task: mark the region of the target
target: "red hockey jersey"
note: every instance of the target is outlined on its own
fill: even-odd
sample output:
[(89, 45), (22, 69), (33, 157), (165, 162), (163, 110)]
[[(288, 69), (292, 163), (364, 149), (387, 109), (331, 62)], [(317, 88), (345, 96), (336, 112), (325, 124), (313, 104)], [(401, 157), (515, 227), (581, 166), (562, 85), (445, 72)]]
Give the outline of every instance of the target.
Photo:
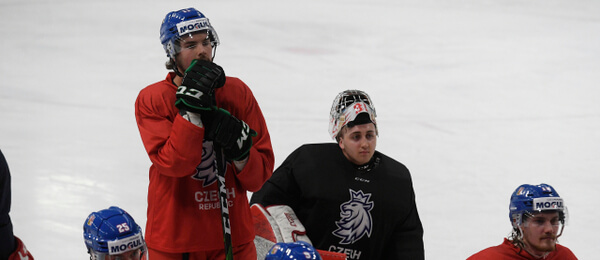
[[(483, 250), (466, 259), (469, 260), (535, 260), (538, 259), (532, 256), (524, 250), (521, 249), (512, 244), (512, 242), (505, 238), (503, 243), (497, 246), (491, 247)], [(578, 260), (569, 248), (556, 244), (556, 249), (544, 258), (544, 260)]]
[(15, 237), (16, 243), (17, 243), (17, 247), (15, 251), (10, 255), (9, 254), (8, 260), (34, 260), (33, 256), (32, 255), (27, 249), (23, 242), (17, 237)]
[[(147, 221), (145, 233), (147, 245), (151, 248), (169, 253), (203, 251), (224, 248), (222, 224), (212, 142), (204, 141), (204, 129), (192, 124), (179, 115), (175, 106), (177, 86), (173, 84), (174, 73), (169, 73), (165, 80), (152, 84), (140, 91), (135, 106), (136, 119), (143, 143), (152, 163), (149, 174)], [(227, 77), (225, 85), (215, 91), (217, 106), (226, 110), (239, 119), (247, 123), (258, 135), (254, 138), (248, 161), (242, 171), (237, 171), (234, 166), (228, 163), (226, 173), (226, 184), (229, 206), (232, 240), (234, 246), (251, 242), (254, 238), (252, 218), (248, 204), (247, 191), (257, 191), (272, 174), (274, 165), (274, 156), (268, 130), (260, 108), (251, 91), (239, 78)]]

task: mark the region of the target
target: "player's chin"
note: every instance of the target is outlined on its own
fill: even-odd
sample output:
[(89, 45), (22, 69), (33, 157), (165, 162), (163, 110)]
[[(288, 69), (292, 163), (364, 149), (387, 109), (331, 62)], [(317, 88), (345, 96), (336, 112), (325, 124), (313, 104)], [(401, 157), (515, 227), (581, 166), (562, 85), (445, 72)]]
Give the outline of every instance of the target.
[(368, 152), (361, 152), (358, 156), (357, 161), (361, 162), (358, 164), (361, 165), (368, 163), (371, 159), (373, 154)]
[(544, 250), (542, 251), (547, 251), (547, 252), (555, 250), (556, 246), (556, 240), (552, 238), (548, 238), (546, 239), (542, 239), (540, 247)]

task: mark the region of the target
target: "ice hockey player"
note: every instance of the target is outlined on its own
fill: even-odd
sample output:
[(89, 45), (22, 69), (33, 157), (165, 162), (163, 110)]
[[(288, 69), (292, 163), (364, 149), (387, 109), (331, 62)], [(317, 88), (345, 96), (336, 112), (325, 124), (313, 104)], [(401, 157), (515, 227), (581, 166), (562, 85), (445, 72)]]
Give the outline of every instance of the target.
[[(154, 260), (173, 259), (225, 259), (224, 233), (230, 231), (234, 258), (238, 260), (247, 259), (256, 259), (253, 224), (246, 192), (258, 190), (273, 173), (274, 159), (269, 133), (259, 105), (249, 87), (237, 77), (226, 77), (223, 68), (212, 62), (220, 39), (206, 16), (195, 8), (188, 8), (169, 12), (163, 20), (160, 31), (160, 39), (168, 58), (166, 65), (171, 70), (164, 80), (150, 85), (140, 91), (135, 106), (135, 115), (143, 143), (152, 164), (149, 171), (148, 203), (146, 231), (146, 240), (149, 258)], [(217, 154), (221, 155), (228, 162), (218, 176)], [(228, 214), (221, 214), (221, 198), (226, 196)], [(219, 190), (220, 177), (224, 173), (225, 188)], [(230, 225), (225, 228), (223, 224), (228, 217)]]
[(120, 208), (115, 206), (110, 207), (96, 212), (92, 212), (86, 219), (83, 225), (83, 235), (88, 254), (90, 255), (90, 260), (139, 260), (146, 259), (145, 255), (146, 249), (142, 229), (127, 212)]
[(275, 244), (270, 250), (264, 260), (304, 260), (308, 259), (317, 260), (322, 260), (318, 252), (309, 243), (302, 241), (296, 241), (298, 242), (287, 243), (283, 243), (283, 242)]
[(251, 203), (257, 203), (267, 208), (276, 205), (287, 205), (291, 208), (305, 228), (307, 236), (316, 249), (345, 253), (349, 259), (424, 259), (423, 230), (417, 210), (411, 177), (408, 169), (402, 164), (376, 150), (378, 130), (376, 120), (376, 112), (370, 97), (365, 92), (358, 90), (347, 90), (338, 94), (333, 103), (330, 113), (330, 134), (338, 143), (306, 144), (300, 147), (287, 157), (261, 189), (253, 194)]
[(19, 238), (14, 235), (13, 230), (13, 225), (9, 215), (11, 204), (11, 178), (8, 164), (1, 150), (0, 151), (0, 259), (17, 260), (27, 259), (31, 260), (35, 259), (33, 257), (24, 244)]
[(545, 260), (570, 260), (577, 259), (570, 249), (564, 246), (557, 244), (557, 239), (561, 236), (568, 217), (566, 207), (562, 199), (553, 187), (547, 184), (532, 185), (526, 184), (522, 184), (511, 194), (509, 209), (509, 218), (513, 228), (510, 238), (504, 238), (504, 242), (497, 246), (487, 248), (469, 257), (468, 260), (509, 260), (513, 259), (526, 260), (544, 259)]

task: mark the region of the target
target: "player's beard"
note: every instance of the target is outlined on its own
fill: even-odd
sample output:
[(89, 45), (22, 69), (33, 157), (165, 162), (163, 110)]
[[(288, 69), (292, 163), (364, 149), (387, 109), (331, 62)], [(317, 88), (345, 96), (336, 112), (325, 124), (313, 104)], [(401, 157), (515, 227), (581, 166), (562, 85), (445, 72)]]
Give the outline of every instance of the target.
[(532, 241), (526, 241), (525, 246), (528, 252), (533, 253), (537, 252), (538, 253), (549, 253), (555, 250), (556, 248), (556, 238), (554, 237), (547, 237), (543, 238), (539, 238), (538, 241), (534, 241), (537, 243), (532, 243)]

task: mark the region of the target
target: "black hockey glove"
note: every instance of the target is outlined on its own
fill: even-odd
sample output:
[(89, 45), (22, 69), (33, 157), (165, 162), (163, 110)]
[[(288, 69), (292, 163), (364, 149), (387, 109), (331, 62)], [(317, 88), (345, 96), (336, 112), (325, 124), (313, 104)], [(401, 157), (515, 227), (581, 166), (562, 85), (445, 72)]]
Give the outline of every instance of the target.
[(216, 109), (216, 100), (214, 94), (216, 88), (222, 87), (225, 83), (225, 74), (222, 68), (218, 65), (209, 61), (199, 60), (194, 60), (185, 72), (182, 83), (178, 88), (176, 95), (176, 100), (175, 105), (178, 109), (193, 112), (202, 112)]
[(232, 115), (226, 110), (220, 108), (209, 113), (203, 113), (203, 120), (206, 116), (204, 114), (211, 117), (206, 119), (212, 121), (205, 129), (205, 140), (211, 140), (218, 144), (223, 148), (226, 159), (233, 161), (239, 161), (244, 159), (247, 157), (252, 146), (252, 138), (258, 134), (253, 130), (243, 121), (238, 119)]

